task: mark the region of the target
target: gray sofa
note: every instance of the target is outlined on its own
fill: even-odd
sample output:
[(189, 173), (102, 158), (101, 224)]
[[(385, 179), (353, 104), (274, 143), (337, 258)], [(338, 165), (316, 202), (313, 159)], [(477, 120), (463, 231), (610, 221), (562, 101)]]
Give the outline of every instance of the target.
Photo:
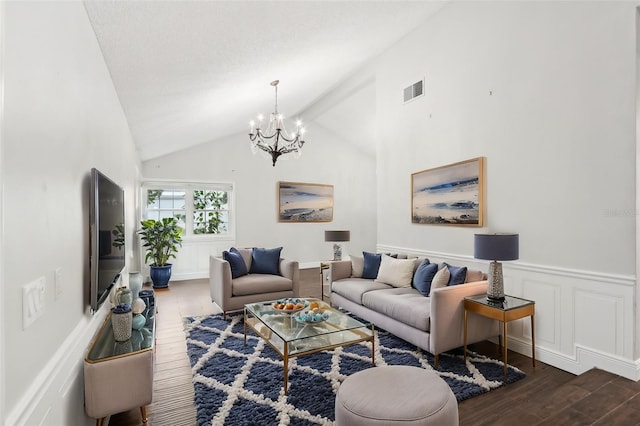
[[(299, 291), (299, 262), (280, 258), (279, 269), (281, 275), (251, 273), (233, 279), (229, 262), (220, 257), (210, 256), (210, 293), (212, 301), (222, 309), (225, 319), (227, 312), (242, 309), (246, 304), (292, 297), (298, 297)], [(251, 269), (252, 249), (238, 249), (246, 265), (247, 270)]]
[[(439, 359), (438, 354), (463, 346), (463, 321), (464, 317), (463, 298), (469, 296), (487, 294), (487, 275), (477, 270), (468, 270), (464, 284), (454, 285), (438, 288), (432, 288), (427, 298), (413, 287), (396, 287), (370, 279), (354, 277), (351, 260), (335, 261), (330, 264), (331, 294), (331, 304), (340, 307), (407, 341), (434, 355), (437, 367)], [(468, 321), (467, 344), (499, 336), (499, 325), (497, 321), (471, 314)], [(416, 259), (415, 271), (422, 259)]]

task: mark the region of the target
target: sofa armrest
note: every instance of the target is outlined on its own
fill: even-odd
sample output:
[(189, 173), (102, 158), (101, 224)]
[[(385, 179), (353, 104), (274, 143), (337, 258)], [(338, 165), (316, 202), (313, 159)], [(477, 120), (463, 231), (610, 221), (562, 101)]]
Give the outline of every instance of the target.
[(209, 277), (210, 293), (212, 301), (220, 306), (224, 310), (232, 296), (232, 277), (230, 265), (227, 261), (219, 257), (210, 256), (210, 275)]
[(352, 267), (351, 260), (342, 260), (340, 261), (333, 261), (329, 263), (329, 277), (332, 282), (337, 280), (351, 277)]
[(287, 278), (292, 280), (293, 288), (293, 293), (294, 297), (298, 297), (300, 293), (299, 289), (300, 285), (299, 272), (299, 262), (291, 260), (284, 259), (280, 258), (280, 271), (283, 277)]
[[(430, 296), (430, 348), (433, 354), (438, 354), (464, 345), (464, 297), (486, 294), (487, 288), (487, 281), (479, 281), (477, 282), (445, 287), (432, 290)], [(497, 321), (482, 317), (475, 317), (468, 324), (467, 343), (478, 342), (498, 335), (499, 330)]]

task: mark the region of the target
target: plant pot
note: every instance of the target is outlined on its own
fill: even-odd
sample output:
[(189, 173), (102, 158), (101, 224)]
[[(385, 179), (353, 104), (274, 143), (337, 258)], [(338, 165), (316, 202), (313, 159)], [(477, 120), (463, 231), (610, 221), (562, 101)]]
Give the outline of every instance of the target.
[(163, 266), (150, 266), (150, 276), (153, 283), (153, 289), (159, 289), (168, 288), (171, 275), (171, 264), (167, 264)]

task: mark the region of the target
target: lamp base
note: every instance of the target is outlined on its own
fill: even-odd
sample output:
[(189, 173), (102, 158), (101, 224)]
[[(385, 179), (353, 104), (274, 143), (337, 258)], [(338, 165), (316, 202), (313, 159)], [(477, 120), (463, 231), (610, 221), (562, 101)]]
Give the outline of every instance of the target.
[(502, 264), (496, 261), (492, 261), (489, 268), (488, 279), (487, 298), (491, 301), (504, 301), (504, 288), (502, 268)]
[(342, 260), (342, 249), (341, 245), (337, 244), (334, 244), (333, 246), (333, 250), (334, 256), (333, 261), (338, 261)]

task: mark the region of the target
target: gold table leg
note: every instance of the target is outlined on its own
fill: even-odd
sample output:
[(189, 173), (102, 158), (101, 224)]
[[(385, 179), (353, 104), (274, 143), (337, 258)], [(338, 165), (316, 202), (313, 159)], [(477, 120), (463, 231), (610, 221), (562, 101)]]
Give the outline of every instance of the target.
[(244, 326), (244, 346), (246, 346), (247, 328), (247, 317), (246, 306), (244, 309), (244, 318), (243, 322)]
[(284, 352), (283, 356), (284, 366), (284, 394), (287, 395), (288, 389), (288, 343), (284, 341)]
[(504, 376), (506, 382), (508, 372), (507, 363), (507, 346), (508, 348), (507, 339), (508, 341), (507, 334), (507, 321), (503, 321), (503, 330), (504, 340), (502, 349), (503, 351), (504, 374)]
[(464, 350), (463, 348), (464, 360), (465, 364), (466, 364), (467, 356), (467, 316), (468, 314), (466, 309), (464, 309), (464, 317), (463, 328), (464, 332), (463, 334)]
[(533, 367), (535, 368), (536, 363), (535, 352), (535, 341), (534, 322), (534, 315), (531, 315), (531, 330), (532, 334), (531, 338), (532, 352), (532, 359)]
[(371, 327), (372, 333), (371, 343), (372, 347), (371, 351), (372, 365), (375, 366), (375, 341), (374, 326), (372, 323)]

